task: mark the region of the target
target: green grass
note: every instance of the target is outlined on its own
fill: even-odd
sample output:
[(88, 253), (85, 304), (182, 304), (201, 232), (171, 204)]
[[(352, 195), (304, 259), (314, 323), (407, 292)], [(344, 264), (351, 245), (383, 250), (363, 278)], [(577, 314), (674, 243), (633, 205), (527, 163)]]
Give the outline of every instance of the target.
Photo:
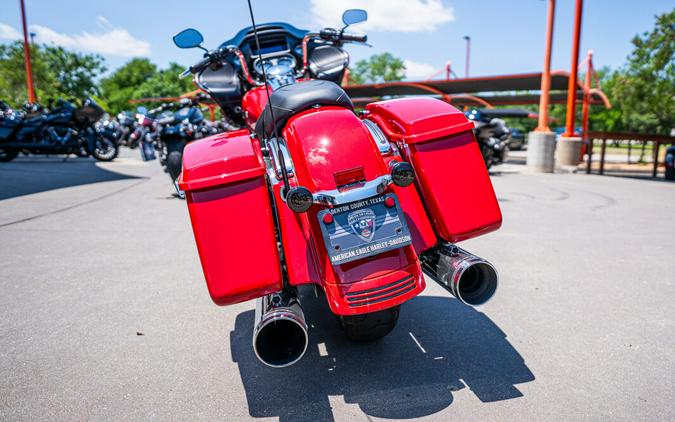
[[(608, 154), (618, 154), (628, 155), (628, 142), (623, 142), (615, 146), (612, 142), (607, 141), (606, 152)], [(641, 153), (642, 149), (642, 144), (635, 143), (631, 145), (631, 157), (639, 157)], [(651, 157), (653, 154), (653, 143), (648, 143), (645, 148), (644, 153), (644, 157)], [(602, 141), (595, 141), (593, 147), (594, 153), (600, 153), (602, 146)]]

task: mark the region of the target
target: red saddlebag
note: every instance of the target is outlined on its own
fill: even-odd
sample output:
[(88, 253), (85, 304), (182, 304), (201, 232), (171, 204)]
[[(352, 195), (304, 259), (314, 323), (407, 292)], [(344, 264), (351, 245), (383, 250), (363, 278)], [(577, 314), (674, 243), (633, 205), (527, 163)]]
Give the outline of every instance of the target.
[(182, 173), (179, 180), (179, 187), (185, 191), (188, 208), (205, 278), (213, 301), (221, 306), (255, 298), (281, 290), (282, 284), (272, 211), (265, 178), (265, 167), (258, 144), (251, 140), (247, 131), (243, 130), (216, 135), (188, 144), (184, 151)]
[(478, 236), (499, 229), (502, 219), (500, 209), (478, 145), (472, 132), (473, 124), (457, 109), (445, 102), (430, 98), (408, 98), (369, 103), (366, 108), (371, 113), (367, 118), (376, 121), (391, 140), (403, 142), (408, 146), (401, 151), (414, 166), (418, 180), (418, 185), (436, 231), (441, 238), (451, 242), (456, 242)]

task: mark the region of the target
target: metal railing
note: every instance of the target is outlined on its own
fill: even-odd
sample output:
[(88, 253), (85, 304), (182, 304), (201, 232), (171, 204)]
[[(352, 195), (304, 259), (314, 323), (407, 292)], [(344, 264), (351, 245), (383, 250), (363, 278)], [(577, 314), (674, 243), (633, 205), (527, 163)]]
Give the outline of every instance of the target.
[(675, 145), (675, 137), (664, 135), (654, 135), (633, 133), (613, 132), (588, 132), (588, 139), (587, 163), (586, 171), (587, 175), (591, 173), (593, 146), (594, 140), (601, 140), (601, 148), (598, 174), (604, 175), (605, 160), (607, 141), (628, 141), (628, 152), (630, 161), (631, 141), (640, 141), (646, 143), (653, 143), (652, 157), (653, 159), (652, 178), (656, 178), (659, 164), (659, 150), (661, 145)]

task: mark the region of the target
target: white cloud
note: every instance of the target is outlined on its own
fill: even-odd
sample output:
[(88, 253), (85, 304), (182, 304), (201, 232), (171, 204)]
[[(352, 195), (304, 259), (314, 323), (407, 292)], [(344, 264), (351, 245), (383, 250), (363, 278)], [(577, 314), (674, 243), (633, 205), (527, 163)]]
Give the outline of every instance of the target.
[(439, 70), (432, 65), (425, 63), (420, 63), (409, 60), (404, 60), (405, 70), (406, 79), (413, 80), (425, 80), (431, 76)]
[(439, 0), (311, 0), (311, 12), (317, 24), (324, 26), (330, 26), (335, 27), (341, 24), (341, 16), (346, 9), (353, 8), (365, 9), (368, 13), (368, 22), (355, 25), (355, 29), (378, 31), (420, 32), (433, 31), (440, 25), (455, 20), (453, 8), (446, 6)]
[[(101, 31), (96, 33), (83, 32), (79, 34), (71, 34), (61, 33), (42, 25), (30, 25), (30, 31), (36, 33), (36, 42), (57, 45), (64, 47), (82, 50), (106, 55), (126, 57), (147, 56), (151, 51), (148, 41), (138, 40), (125, 29), (115, 27), (105, 18), (100, 15), (97, 19), (97, 23)], [(21, 37), (20, 33), (11, 26), (0, 23), (0, 39), (17, 39)]]
[(6, 24), (0, 23), (0, 39), (5, 40), (14, 40), (21, 39), (22, 36), (19, 31), (18, 31), (12, 27)]

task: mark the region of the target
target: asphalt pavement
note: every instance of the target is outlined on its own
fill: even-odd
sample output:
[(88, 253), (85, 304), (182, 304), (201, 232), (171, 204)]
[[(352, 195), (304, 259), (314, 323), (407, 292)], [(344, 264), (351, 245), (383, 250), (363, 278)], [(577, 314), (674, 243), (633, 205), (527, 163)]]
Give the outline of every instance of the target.
[(675, 412), (675, 183), (579, 174), (534, 175), (496, 169), (493, 181), (505, 219), (500, 231), (462, 243), (463, 247), (492, 261), (501, 274), (500, 287), (494, 299), (480, 310), (463, 306), (431, 281), (424, 294), (404, 305), (398, 327), (380, 343), (354, 344), (345, 339), (325, 304), (309, 290), (303, 291), (303, 303), (310, 328), (310, 344), (304, 360), (287, 369), (270, 369), (257, 362), (251, 344), (254, 301), (223, 308), (214, 305), (207, 294), (184, 202), (175, 197), (169, 179), (156, 162), (141, 163), (137, 151), (125, 150), (115, 163), (96, 163), (90, 159), (23, 157), (0, 167), (0, 420), (77, 420), (360, 421), (413, 419), (436, 421), (463, 420), (497, 421), (510, 420), (674, 420)]

